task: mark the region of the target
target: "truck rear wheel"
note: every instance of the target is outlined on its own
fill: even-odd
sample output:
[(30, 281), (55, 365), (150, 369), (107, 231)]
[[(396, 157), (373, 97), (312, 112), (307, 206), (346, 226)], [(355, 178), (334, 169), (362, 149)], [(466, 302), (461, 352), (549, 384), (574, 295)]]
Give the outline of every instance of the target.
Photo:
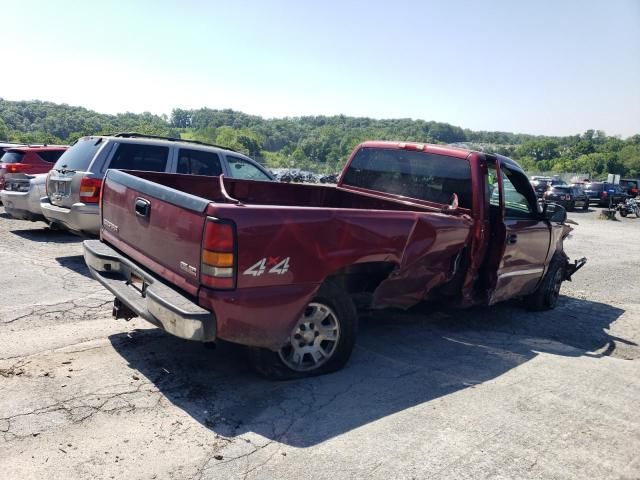
[(326, 374), (341, 369), (349, 359), (355, 343), (358, 322), (355, 306), (345, 291), (333, 282), (325, 282), (303, 312), (291, 331), (288, 343), (276, 353), (265, 349), (252, 349), (251, 354), (252, 364), (257, 372), (270, 379), (281, 380)]
[(561, 286), (565, 278), (565, 262), (561, 255), (556, 255), (553, 258), (546, 274), (536, 291), (524, 299), (525, 305), (529, 310), (538, 311), (549, 310), (555, 308), (558, 299)]

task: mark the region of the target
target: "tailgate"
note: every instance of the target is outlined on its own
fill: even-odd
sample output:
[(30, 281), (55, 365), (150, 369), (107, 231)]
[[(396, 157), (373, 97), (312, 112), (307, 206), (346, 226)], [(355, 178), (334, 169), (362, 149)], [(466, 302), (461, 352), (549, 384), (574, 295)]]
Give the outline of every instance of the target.
[(192, 294), (196, 294), (199, 283), (198, 274), (200, 262), (202, 236), (209, 200), (170, 188), (121, 171), (109, 170), (104, 181), (102, 201), (102, 239), (119, 249), (134, 260), (159, 276)]

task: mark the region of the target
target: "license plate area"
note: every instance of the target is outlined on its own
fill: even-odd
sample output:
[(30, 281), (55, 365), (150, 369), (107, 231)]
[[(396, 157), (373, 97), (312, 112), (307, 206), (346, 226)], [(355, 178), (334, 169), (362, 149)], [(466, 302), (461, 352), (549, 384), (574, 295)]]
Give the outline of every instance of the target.
[(129, 274), (129, 278), (127, 284), (138, 292), (143, 297), (145, 297), (148, 285), (144, 279), (144, 278), (132, 271)]
[(69, 195), (70, 191), (70, 181), (55, 181), (53, 182), (54, 186), (54, 191), (56, 195), (65, 197)]

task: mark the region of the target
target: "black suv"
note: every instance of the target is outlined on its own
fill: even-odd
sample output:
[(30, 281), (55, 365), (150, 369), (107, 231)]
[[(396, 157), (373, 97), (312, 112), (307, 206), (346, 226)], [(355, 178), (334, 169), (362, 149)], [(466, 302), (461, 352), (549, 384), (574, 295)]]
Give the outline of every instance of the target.
[(610, 205), (615, 205), (623, 201), (627, 198), (627, 195), (619, 185), (616, 185), (605, 182), (592, 182), (585, 185), (584, 192), (588, 195), (590, 203), (596, 203), (600, 206), (606, 207)]
[(568, 211), (573, 211), (577, 206), (583, 210), (587, 210), (589, 206), (589, 198), (580, 187), (565, 185), (556, 185), (550, 187), (544, 194), (543, 198), (546, 201), (558, 204), (564, 207)]

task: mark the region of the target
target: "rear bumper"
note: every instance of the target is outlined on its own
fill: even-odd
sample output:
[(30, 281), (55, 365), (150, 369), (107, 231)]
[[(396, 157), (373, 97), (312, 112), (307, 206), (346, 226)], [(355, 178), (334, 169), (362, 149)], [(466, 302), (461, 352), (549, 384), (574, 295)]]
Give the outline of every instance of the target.
[[(137, 315), (171, 334), (184, 339), (206, 342), (216, 340), (216, 319), (213, 313), (199, 306), (195, 302), (178, 291), (164, 284), (115, 250), (99, 240), (85, 240), (83, 244), (85, 261), (92, 275), (122, 303)], [(131, 273), (143, 279), (146, 287), (142, 289), (144, 293), (130, 284)]]
[(13, 217), (18, 219), (36, 221), (47, 221), (43, 215), (40, 206), (40, 196), (29, 192), (8, 191), (4, 190), (0, 193), (0, 197), (7, 213), (8, 213)]
[(44, 197), (41, 202), (41, 207), (44, 217), (53, 224), (58, 224), (69, 230), (74, 232), (98, 236), (100, 229), (100, 212), (98, 204), (87, 204), (80, 202), (74, 204), (69, 208), (62, 207), (51, 204), (48, 198)]

